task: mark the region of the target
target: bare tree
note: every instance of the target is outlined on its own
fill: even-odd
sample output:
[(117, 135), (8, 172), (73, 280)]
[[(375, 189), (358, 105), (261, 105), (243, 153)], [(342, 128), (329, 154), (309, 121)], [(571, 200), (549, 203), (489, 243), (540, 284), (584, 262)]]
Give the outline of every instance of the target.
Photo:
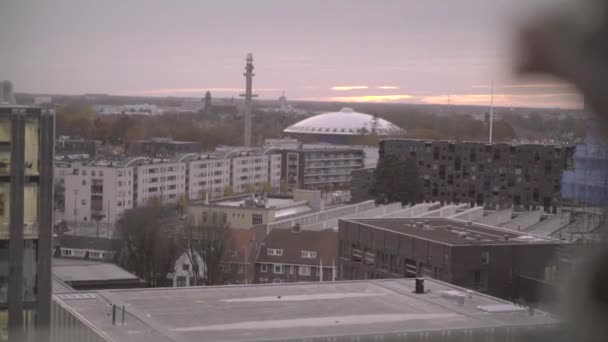
[(168, 228), (171, 218), (175, 216), (173, 209), (157, 205), (138, 208), (127, 211), (119, 222), (120, 235), (124, 243), (118, 257), (118, 263), (125, 268), (133, 272), (144, 280), (148, 286), (155, 287), (168, 285), (166, 275), (172, 271), (176, 256), (176, 244), (175, 237)]
[[(204, 284), (209, 285), (218, 285), (224, 283), (224, 276), (222, 268), (222, 264), (230, 241), (231, 231), (229, 227), (225, 224), (219, 224), (215, 225), (207, 225), (192, 227), (188, 227), (188, 235), (184, 240), (186, 253), (192, 266), (193, 274), (196, 283), (204, 279)], [(196, 260), (196, 254), (201, 256), (205, 264), (206, 270), (201, 270)]]

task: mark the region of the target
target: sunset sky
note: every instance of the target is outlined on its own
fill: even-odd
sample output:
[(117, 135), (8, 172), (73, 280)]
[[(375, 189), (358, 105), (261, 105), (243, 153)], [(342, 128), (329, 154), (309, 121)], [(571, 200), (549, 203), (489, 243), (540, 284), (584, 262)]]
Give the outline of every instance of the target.
[(580, 98), (570, 87), (550, 79), (520, 79), (512, 75), (515, 27), (536, 7), (557, 0), (425, 0), (365, 1), (319, 0), (293, 1), (267, 0), (250, 1), (156, 0), (107, 1), (59, 0), (50, 1), (11, 0), (0, 3), (0, 79), (13, 80), (16, 91), (61, 94), (105, 93), (122, 95), (177, 96), (202, 96), (208, 88), (217, 97), (238, 95), (245, 83), (242, 75), (246, 53), (252, 52), (255, 60), (254, 90), (263, 98), (278, 98), (284, 90), (288, 99), (355, 102), (366, 101), (420, 103), (448, 103), (448, 96), (452, 104), (489, 104), (493, 80), (496, 105), (568, 107), (580, 107)]

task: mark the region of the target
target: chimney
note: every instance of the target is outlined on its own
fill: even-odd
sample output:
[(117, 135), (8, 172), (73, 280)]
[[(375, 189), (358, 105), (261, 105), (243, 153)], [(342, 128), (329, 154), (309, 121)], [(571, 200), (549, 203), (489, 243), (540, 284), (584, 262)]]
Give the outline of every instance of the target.
[(424, 278), (416, 278), (415, 281), (415, 294), (423, 294), (425, 293), (424, 282)]

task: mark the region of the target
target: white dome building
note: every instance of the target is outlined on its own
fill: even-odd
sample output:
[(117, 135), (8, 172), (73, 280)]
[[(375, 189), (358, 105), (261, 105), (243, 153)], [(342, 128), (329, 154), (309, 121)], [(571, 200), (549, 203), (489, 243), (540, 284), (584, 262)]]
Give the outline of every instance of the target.
[(337, 112), (330, 112), (321, 114), (308, 118), (286, 128), (283, 132), (295, 136), (315, 136), (321, 141), (336, 143), (346, 142), (349, 137), (369, 134), (373, 132), (379, 135), (387, 135), (402, 131), (399, 127), (386, 120), (378, 118), (368, 114), (355, 112), (352, 108), (344, 108)]

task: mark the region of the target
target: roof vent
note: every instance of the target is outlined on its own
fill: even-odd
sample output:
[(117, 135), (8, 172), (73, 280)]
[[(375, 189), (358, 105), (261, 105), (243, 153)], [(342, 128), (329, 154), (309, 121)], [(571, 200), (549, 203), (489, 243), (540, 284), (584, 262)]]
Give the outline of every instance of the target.
[(351, 108), (349, 107), (345, 107), (341, 109), (340, 112), (347, 113), (351, 113), (355, 111)]

